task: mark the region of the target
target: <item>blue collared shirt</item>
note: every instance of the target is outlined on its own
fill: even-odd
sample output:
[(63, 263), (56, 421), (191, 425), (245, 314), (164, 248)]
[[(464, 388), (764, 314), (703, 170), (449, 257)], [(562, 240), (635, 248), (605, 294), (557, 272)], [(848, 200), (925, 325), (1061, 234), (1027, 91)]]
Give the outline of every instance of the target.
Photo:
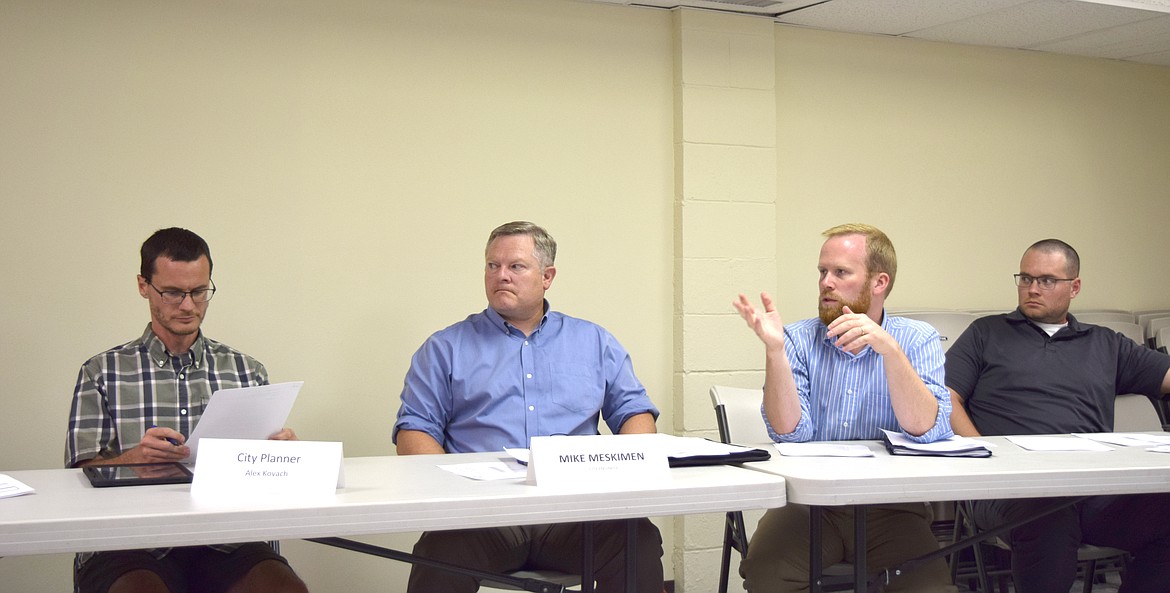
[(615, 435), (628, 418), (648, 411), (657, 419), (658, 411), (634, 374), (629, 354), (608, 331), (593, 323), (548, 310), (531, 337), (508, 324), (490, 307), (432, 335), (414, 355), (406, 376), (394, 433), (395, 442), (400, 429), (429, 433), (448, 453), (499, 451), (504, 447), (528, 447), (532, 436), (598, 434), (599, 414)]
[(944, 360), (938, 332), (928, 323), (885, 315), (882, 326), (897, 342), (938, 403), (938, 411), (934, 426), (922, 436), (911, 436), (901, 429), (893, 410), (882, 357), (867, 346), (855, 355), (840, 350), (827, 335), (827, 327), (816, 317), (785, 326), (785, 350), (792, 368), (801, 407), (801, 417), (794, 431), (788, 434), (776, 434), (765, 415), (764, 421), (773, 440), (781, 442), (802, 442), (814, 440), (859, 440), (881, 438), (880, 429), (899, 431), (916, 442), (929, 442), (953, 436), (949, 421), (951, 407), (949, 394), (944, 383)]

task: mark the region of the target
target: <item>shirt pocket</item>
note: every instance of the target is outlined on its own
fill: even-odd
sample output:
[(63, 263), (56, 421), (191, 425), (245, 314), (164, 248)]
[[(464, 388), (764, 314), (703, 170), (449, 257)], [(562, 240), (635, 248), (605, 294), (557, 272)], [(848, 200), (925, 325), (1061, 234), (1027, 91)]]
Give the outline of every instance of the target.
[(548, 379), (547, 392), (552, 403), (562, 408), (575, 412), (596, 412), (601, 409), (604, 393), (604, 383), (598, 371), (588, 365), (568, 362), (554, 362), (547, 365), (545, 374)]

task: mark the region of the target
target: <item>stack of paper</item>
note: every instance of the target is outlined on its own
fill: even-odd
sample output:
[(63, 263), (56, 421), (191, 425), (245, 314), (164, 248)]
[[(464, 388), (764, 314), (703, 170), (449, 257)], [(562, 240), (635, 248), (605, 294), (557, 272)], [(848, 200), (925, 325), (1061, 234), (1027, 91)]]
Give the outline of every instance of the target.
[(13, 497), (33, 493), (34, 489), (27, 485), (5, 474), (0, 474), (0, 498)]
[(918, 443), (911, 440), (900, 433), (883, 430), (883, 437), (887, 450), (893, 455), (945, 456), (950, 457), (970, 457), (981, 458), (990, 457), (992, 453), (985, 442), (967, 438), (956, 435), (946, 439), (929, 443)]

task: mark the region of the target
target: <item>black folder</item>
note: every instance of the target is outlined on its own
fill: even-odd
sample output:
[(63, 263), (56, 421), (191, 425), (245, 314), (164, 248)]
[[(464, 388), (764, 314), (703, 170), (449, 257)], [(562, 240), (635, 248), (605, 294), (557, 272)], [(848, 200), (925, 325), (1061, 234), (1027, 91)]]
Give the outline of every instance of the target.
[[(670, 467), (684, 467), (718, 465), (731, 465), (757, 461), (767, 461), (772, 457), (768, 450), (756, 448), (748, 448), (742, 451), (730, 451), (724, 454), (679, 456), (681, 457), (668, 456), (668, 463)], [(732, 447), (742, 447), (738, 445), (728, 445)]]

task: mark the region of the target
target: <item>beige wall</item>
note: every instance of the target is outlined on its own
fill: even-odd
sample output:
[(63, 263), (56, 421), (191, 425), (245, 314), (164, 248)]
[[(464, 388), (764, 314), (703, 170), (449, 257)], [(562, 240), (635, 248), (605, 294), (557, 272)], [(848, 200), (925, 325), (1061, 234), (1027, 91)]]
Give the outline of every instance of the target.
[[(306, 381), (290, 421), (304, 439), (343, 440), (347, 456), (391, 454), (390, 431), (409, 358), (428, 334), (483, 309), (482, 260), (486, 233), (504, 221), (529, 218), (548, 227), (560, 243), (559, 274), (548, 297), (555, 308), (605, 325), (631, 351), (637, 373), (669, 420), (671, 400), (672, 83), (670, 13), (565, 2), (498, 0), (169, 2), (141, 1), (86, 2), (0, 1), (0, 228), (0, 260), (7, 286), (0, 315), (0, 469), (60, 467), (70, 395), (80, 364), (90, 355), (140, 335), (149, 314), (135, 287), (138, 245), (157, 227), (181, 224), (202, 234), (212, 246), (218, 291), (205, 324), (207, 334), (262, 359), (274, 380)], [(317, 591), (358, 592), (358, 575), (367, 591), (395, 591), (406, 571), (394, 563), (288, 542), (284, 548)], [(45, 559), (0, 558), (1, 589), (33, 592), (67, 590), (68, 557), (37, 573)], [(383, 538), (408, 547), (415, 537)]]
[(1170, 275), (1165, 273), (1166, 226), (1170, 221), (1170, 69), (1074, 57), (777, 27), (778, 167), (778, 254), (782, 316), (794, 320), (815, 314), (815, 264), (823, 230), (839, 222), (860, 221), (876, 224), (890, 235), (899, 253), (900, 271), (889, 307), (1015, 307), (1015, 291), (1009, 281), (1025, 248), (1036, 240), (1054, 236), (1070, 242), (1081, 253), (1084, 288), (1073, 306), (1142, 309), (1170, 307)]
[[(0, 314), (0, 470), (60, 466), (70, 389), (85, 357), (139, 335), (148, 315), (134, 288), (138, 244), (156, 228), (178, 224), (198, 230), (212, 245), (219, 288), (205, 327), (208, 334), (261, 358), (276, 380), (304, 379), (307, 383), (290, 421), (304, 438), (344, 441), (348, 456), (389, 454), (389, 431), (409, 356), (427, 334), (483, 307), (480, 271), (484, 236), (499, 222), (525, 217), (547, 225), (563, 248), (550, 300), (561, 310), (597, 321), (613, 331), (631, 352), (639, 375), (672, 425), (674, 131), (672, 21), (666, 11), (544, 0), (283, 1), (201, 2), (0, 0), (0, 270), (6, 283)], [(714, 293), (776, 289), (786, 319), (811, 316), (818, 231), (843, 220), (868, 220), (888, 230), (902, 254), (902, 273), (891, 305), (1011, 306), (1010, 274), (1024, 245), (1041, 236), (1060, 235), (1081, 249), (1085, 265), (1083, 305), (1168, 306), (1160, 224), (1170, 219), (1170, 70), (1085, 59), (776, 28), (778, 286), (711, 286)], [(284, 550), (317, 592), (397, 591), (405, 568), (288, 541)], [(0, 581), (30, 593), (67, 590), (69, 557), (0, 558)], [(758, 352), (744, 329), (744, 369), (758, 368)], [(409, 535), (372, 540), (409, 546)]]

